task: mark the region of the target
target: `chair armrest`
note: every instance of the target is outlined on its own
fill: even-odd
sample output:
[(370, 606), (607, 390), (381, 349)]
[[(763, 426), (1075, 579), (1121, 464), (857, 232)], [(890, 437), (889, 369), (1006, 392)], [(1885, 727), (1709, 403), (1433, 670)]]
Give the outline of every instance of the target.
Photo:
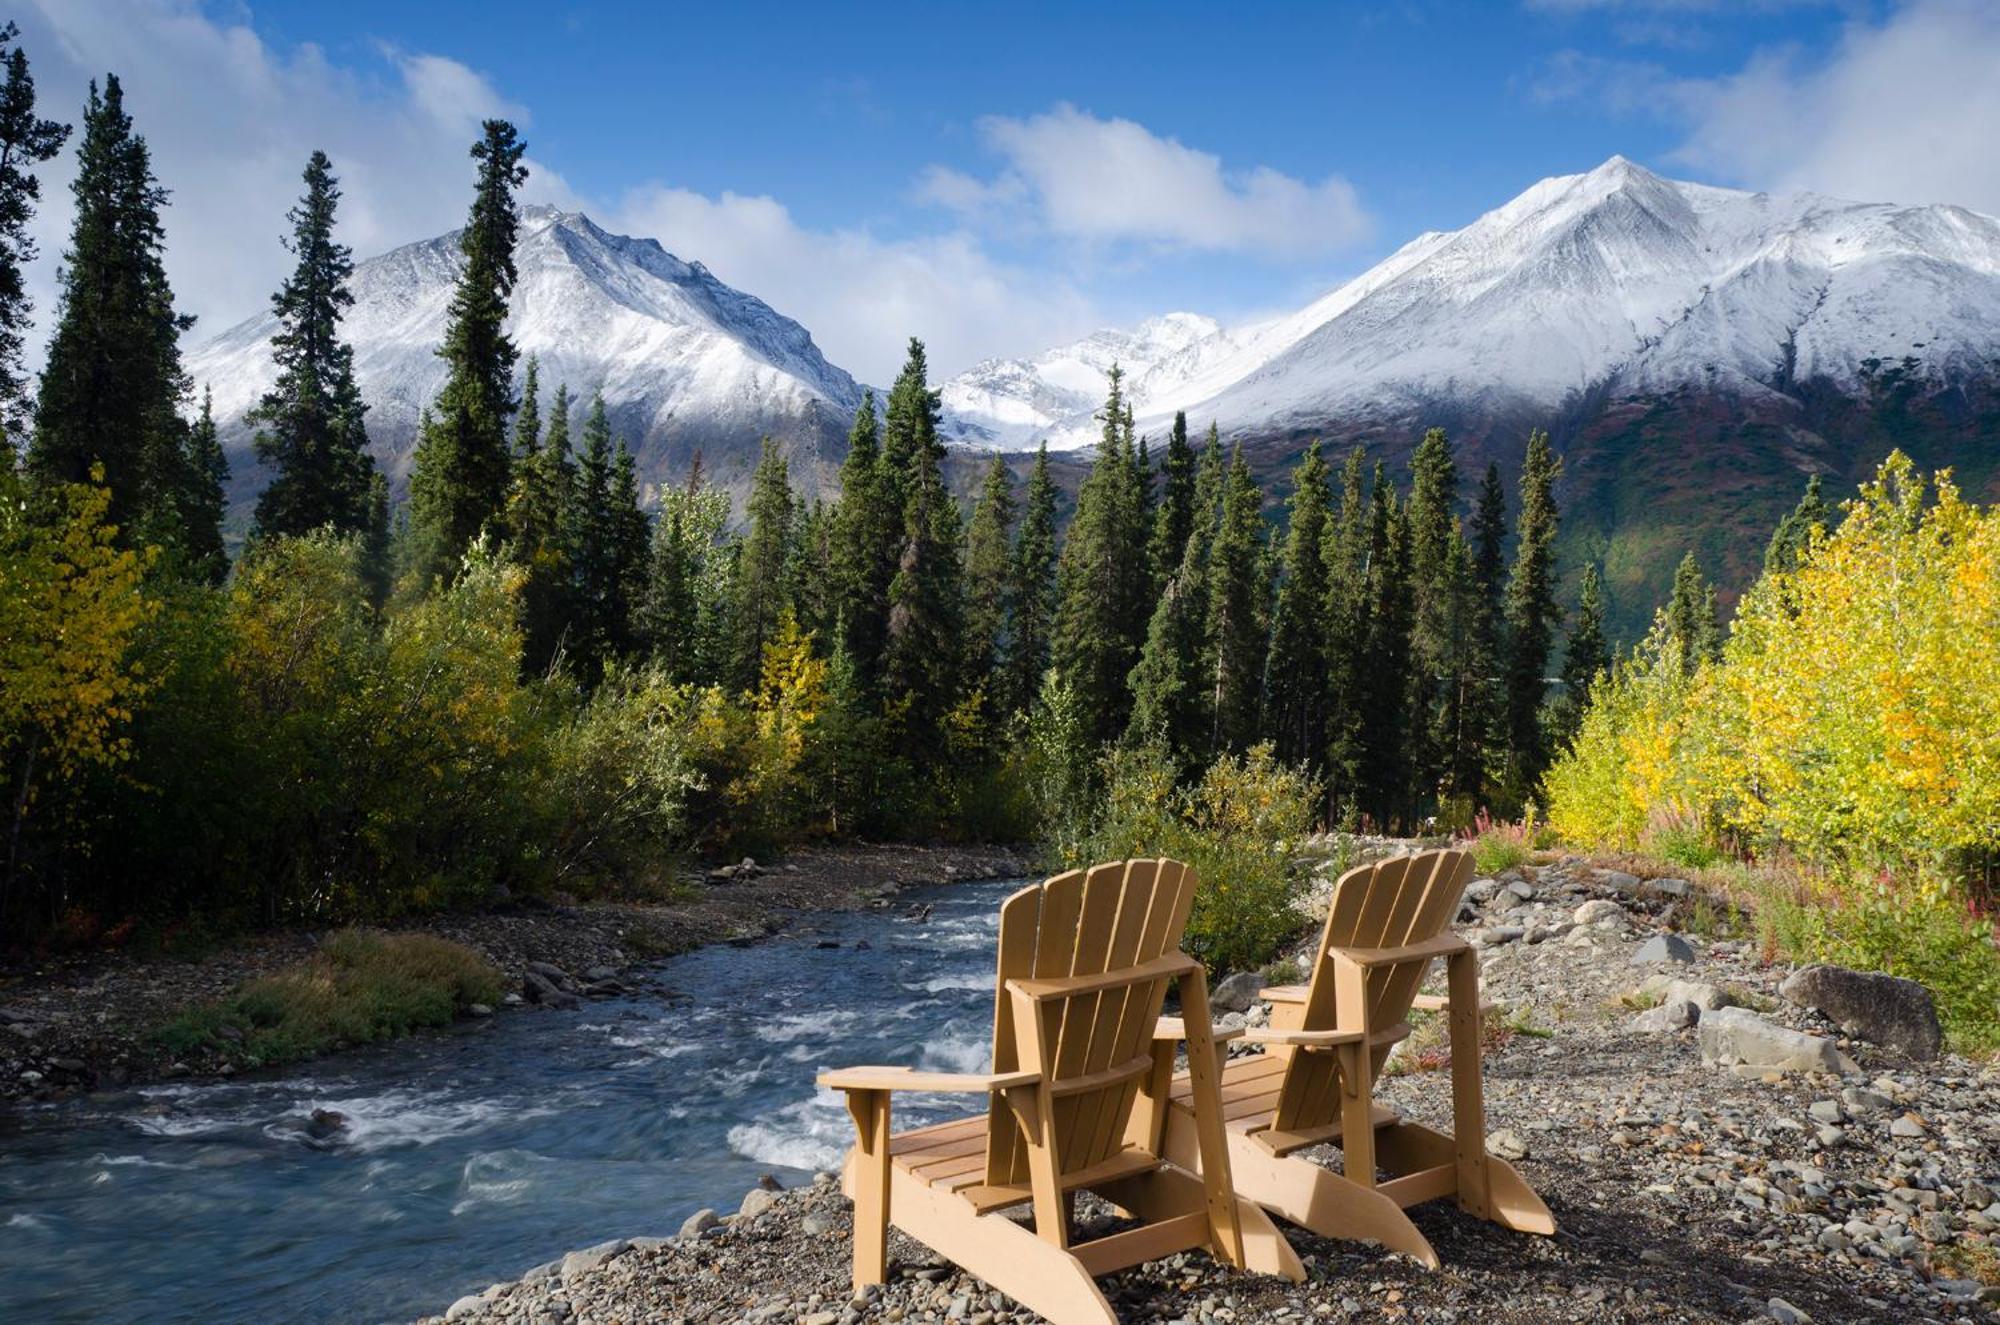
[(1267, 987), (1260, 990), (1257, 997), (1262, 1001), (1277, 1003), (1305, 1003), (1308, 997), (1309, 985), (1283, 985)]
[(1327, 1047), (1361, 1041), (1365, 1037), (1359, 1032), (1326, 1030), (1322, 1031), (1286, 1030), (1265, 1027), (1247, 1029), (1242, 1033), (1246, 1043), (1303, 1047)]
[[(1183, 1018), (1163, 1017), (1157, 1021), (1153, 1036), (1154, 1041), (1182, 1041), (1186, 1039), (1186, 1027)], [(1246, 1032), (1244, 1028), (1225, 1029), (1217, 1028), (1211, 1031), (1211, 1038), (1214, 1043), (1222, 1043), (1245, 1036)]]
[(916, 1071), (906, 1067), (884, 1066), (861, 1066), (821, 1072), (815, 1082), (822, 1087), (847, 1091), (858, 1090), (989, 1093), (1037, 1083), (1041, 1078), (1037, 1072), (970, 1074)]
[(1380, 966), (1447, 956), (1469, 948), (1469, 942), (1458, 934), (1447, 932), (1431, 939), (1399, 947), (1375, 948), (1331, 947), (1327, 950), (1330, 956), (1365, 969)]

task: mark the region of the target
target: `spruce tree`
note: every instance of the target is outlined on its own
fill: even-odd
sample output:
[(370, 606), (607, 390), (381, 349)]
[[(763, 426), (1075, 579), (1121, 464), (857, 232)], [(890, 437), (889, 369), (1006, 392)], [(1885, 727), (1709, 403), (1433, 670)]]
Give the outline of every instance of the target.
[(569, 439), (569, 399), (566, 384), (559, 384), (548, 423), (546, 440), (540, 437), (539, 379), (536, 365), (531, 360), (515, 432), (516, 463), (508, 505), (509, 545), (524, 574), (519, 600), (524, 675), (544, 675), (562, 651), (578, 599), (572, 543), (577, 476)]
[(101, 95), (95, 82), (90, 87), (74, 182), (75, 220), (62, 271), (58, 320), (41, 380), (28, 467), (41, 482), (84, 482), (99, 463), (112, 496), (107, 516), (128, 543), (156, 543), (199, 563), (205, 554), (187, 546), (190, 534), (179, 525), (183, 514), (217, 502), (188, 447), (189, 427), (178, 411), (188, 388), (177, 342), (193, 320), (176, 315), (163, 260), (165, 237), (158, 212), (169, 196), (153, 177), (146, 140), (133, 132), (116, 75), (107, 75)]
[(1131, 421), (1122, 395), (1122, 371), (1111, 368), (1098, 454), (1079, 491), (1077, 508), (1058, 562), (1056, 615), (1051, 646), (1052, 663), (1073, 691), (1090, 724), (1089, 737), (1093, 744), (1114, 739), (1125, 731), (1132, 706), (1128, 678), (1138, 658), (1148, 620), (1150, 573), (1146, 560), (1147, 528), (1131, 445)]
[(271, 344), (279, 370), (278, 379), (247, 418), (258, 427), (254, 445), (261, 461), (276, 470), (256, 506), (256, 530), (264, 536), (292, 536), (329, 526), (338, 533), (358, 532), (368, 524), (373, 465), (364, 424), (365, 407), (354, 378), (352, 348), (339, 337), (339, 321), (354, 301), (347, 284), (353, 269), (350, 250), (332, 237), (340, 190), (325, 153), (314, 151), (304, 172), (305, 195), (286, 215), (293, 228), (288, 247), (297, 260), (293, 273), (272, 297), (272, 311), (280, 326)]
[(1185, 411), (1178, 411), (1168, 435), (1166, 452), (1162, 465), (1162, 486), (1159, 499), (1154, 508), (1148, 558), (1156, 586), (1162, 586), (1179, 568), (1194, 521), (1197, 457), (1189, 441)]
[(1689, 550), (1677, 567), (1668, 604), (1663, 608), (1670, 640), (1683, 673), (1691, 676), (1701, 661), (1720, 656), (1720, 628), (1716, 618), (1715, 592), (1704, 576), (1694, 553)]
[(840, 470), (841, 497), (832, 517), (831, 539), (833, 556), (830, 568), (839, 647), (845, 649), (853, 665), (855, 684), (875, 694), (880, 662), (887, 631), (888, 589), (900, 550), (902, 510), (896, 486), (889, 481), (882, 456), (874, 395), (866, 391), (849, 430), (847, 454)]
[(388, 600), (394, 577), (394, 558), (388, 480), (378, 469), (371, 475), (368, 505), (368, 521), (362, 532), (360, 571), (371, 604), (379, 611)]
[(1009, 605), (1011, 636), (1006, 653), (1005, 705), (1010, 712), (1025, 713), (1033, 707), (1049, 664), (1050, 642), (1055, 610), (1054, 594), (1057, 553), (1056, 525), (1057, 490), (1049, 472), (1047, 446), (1042, 442), (1028, 480), (1021, 523), (1010, 568)]
[(1832, 511), (1822, 496), (1820, 475), (1815, 474), (1809, 477), (1805, 493), (1798, 504), (1778, 525), (1767, 548), (1763, 565), (1764, 575), (1789, 574), (1798, 568), (1814, 537), (1825, 534), (1830, 526)]
[(748, 526), (738, 557), (730, 600), (732, 612), (727, 683), (737, 690), (754, 690), (761, 675), (765, 645), (775, 637), (782, 617), (792, 606), (787, 574), (791, 559), (794, 507), (787, 462), (776, 441), (766, 436), (761, 443), (759, 463), (754, 471), (746, 507)]
[(1294, 471), (1289, 520), (1281, 555), (1281, 567), (1268, 664), (1266, 732), (1274, 739), (1277, 756), (1289, 763), (1304, 763), (1318, 769), (1327, 753), (1330, 686), (1327, 546), (1332, 519), (1329, 473), (1319, 442), (1313, 442)]
[(1470, 539), (1472, 546), (1474, 577), (1484, 602), (1490, 606), (1492, 616), (1500, 615), (1505, 566), (1503, 552), (1506, 533), (1506, 511), (1504, 486), (1497, 464), (1489, 463), (1484, 475), (1472, 517)]
[(958, 506), (945, 486), (941, 466), (945, 451), (938, 434), (939, 395), (928, 386), (923, 345), (913, 338), (908, 361), (891, 394), (885, 422), (883, 455), (896, 489), (904, 495), (902, 542), (888, 593), (889, 613), (882, 662), (885, 697), (899, 707), (901, 748), (914, 767), (922, 767), (938, 756), (944, 719), (960, 699), (963, 676), (964, 590), (962, 556), (964, 533)]
[(1594, 680), (1611, 666), (1610, 650), (1604, 631), (1604, 608), (1601, 577), (1595, 565), (1587, 565), (1582, 572), (1574, 621), (1570, 632), (1561, 677), (1563, 685), (1562, 692), (1554, 706), (1555, 716), (1550, 746), (1569, 740), (1573, 736), (1589, 703)]
[(970, 685), (984, 687), (989, 709), (999, 705), (998, 681), (1007, 629), (1007, 612), (1012, 558), (1011, 533), (1016, 514), (1011, 475), (1003, 458), (996, 454), (991, 460), (968, 527), (965, 558), (965, 602), (966, 676)]
[(1403, 512), (1407, 532), (1412, 615), (1411, 662), (1409, 670), (1412, 774), (1426, 791), (1445, 792), (1458, 759), (1456, 750), (1457, 634), (1461, 627), (1459, 589), (1452, 572), (1453, 545), (1463, 542), (1456, 523), (1457, 471), (1445, 431), (1428, 429), (1411, 458), (1411, 490)]
[(1544, 431), (1536, 430), (1529, 438), (1519, 483), (1520, 513), (1516, 554), (1506, 589), (1505, 612), (1509, 645), (1506, 668), (1507, 784), (1517, 801), (1525, 800), (1538, 785), (1550, 756), (1547, 734), (1542, 728), (1541, 711), (1554, 634), (1562, 612), (1556, 597), (1555, 548), (1559, 517), (1553, 490), (1562, 470)]
[(1244, 750), (1257, 739), (1269, 626), (1269, 567), (1262, 541), (1261, 496), (1239, 446), (1234, 452), (1224, 483), (1218, 524), (1210, 555), (1207, 636), (1213, 754)]
[(35, 89), (26, 54), (15, 43), (18, 27), (11, 21), (0, 27), (0, 64), (6, 72), (0, 87), (0, 464), (12, 465), (15, 435), (25, 433), (29, 420), (26, 373), (21, 360), (33, 306), (24, 285), (24, 270), (38, 255), (30, 227), (41, 192), (34, 167), (55, 158), (69, 134), (69, 126), (35, 116)]
[(1166, 752), (1181, 775), (1190, 775), (1200, 766), (1213, 738), (1206, 632), (1207, 611), (1206, 546), (1190, 538), (1180, 564), (1168, 578), (1156, 604), (1140, 657), (1129, 678), (1134, 704), (1125, 739), (1132, 746), (1156, 745)]
[(181, 535), (180, 553), (186, 575), (197, 582), (219, 585), (227, 578), (229, 563), (222, 528), (225, 512), (224, 489), (230, 470), (218, 436), (212, 410), (212, 392), (205, 387), (199, 416), (188, 433), (187, 462), (190, 478), (177, 493), (176, 523)]
[(1368, 520), (1368, 561), (1366, 629), (1359, 683), (1361, 722), (1356, 761), (1358, 806), (1382, 832), (1414, 818), (1412, 687), (1407, 683), (1412, 661), (1413, 588), (1411, 583), (1410, 524), (1380, 462), (1374, 472)]
[(698, 455), (686, 485), (663, 493), (659, 517), (654, 523), (645, 592), (640, 605), (640, 633), (653, 657), (676, 683), (708, 683), (718, 678), (730, 566), (723, 539), (731, 511), (726, 493), (703, 483)]
[(539, 402), (539, 371), (538, 356), (530, 355), (525, 368), (521, 393), (514, 418), (513, 437), (513, 452), (517, 466), (516, 475), (518, 480), (518, 466), (533, 458), (540, 449), (542, 425)]
[(410, 484), (412, 519), (418, 543), (419, 571), (425, 580), (450, 573), (471, 542), (489, 525), (501, 520), (510, 480), (507, 422), (514, 406), (512, 386), (517, 350), (503, 327), (517, 273), (513, 257), (519, 222), (514, 196), (528, 176), (520, 162), (525, 149), (511, 123), (488, 119), (470, 155), (480, 164), (474, 201), (459, 243), (463, 261), (449, 308), (445, 340), (438, 352), (450, 369), (417, 445)]
[(1366, 492), (1365, 450), (1357, 445), (1342, 466), (1339, 506), (1324, 544), (1327, 677), (1327, 728), (1325, 757), (1330, 820), (1342, 810), (1353, 810), (1358, 789), (1363, 693), (1363, 678), (1369, 617), (1370, 523)]

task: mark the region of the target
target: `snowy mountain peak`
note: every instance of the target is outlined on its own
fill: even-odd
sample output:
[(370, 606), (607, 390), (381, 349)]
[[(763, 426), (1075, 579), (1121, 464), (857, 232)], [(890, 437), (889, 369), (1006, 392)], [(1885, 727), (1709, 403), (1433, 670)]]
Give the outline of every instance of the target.
[[(534, 205), (523, 209), (509, 329), (523, 357), (537, 356), (546, 399), (562, 383), (579, 405), (601, 391), (616, 428), (638, 451), (642, 468), (656, 477), (701, 448), (724, 479), (754, 457), (757, 439), (768, 433), (810, 454), (843, 431), (861, 395), (851, 376), (827, 361), (805, 329), (755, 297), (727, 285), (700, 263), (683, 261), (653, 240), (612, 234), (581, 212)], [(370, 407), (367, 425), (379, 456), (394, 476), (405, 472), (419, 414), (443, 383), (446, 367), (436, 354), (460, 260), (456, 230), (358, 263), (352, 281), (355, 303), (342, 328), (355, 347), (357, 377)], [(275, 378), (268, 345), (276, 324), (267, 312), (230, 328), (189, 355), (188, 368), (196, 381), (214, 383), (216, 411), (229, 441), (240, 448), (249, 438), (240, 418)]]
[[(1143, 427), (1160, 428), (1177, 408), (1236, 433), (1324, 428), (1333, 420), (1404, 419), (1429, 411), (1550, 414), (1589, 393), (1630, 396), (1688, 387), (1766, 397), (1809, 379), (1853, 391), (1871, 362), (1913, 360), (1933, 378), (1988, 371), (2000, 353), (2000, 221), (1957, 207), (1855, 203), (1808, 194), (1781, 197), (1666, 179), (1621, 155), (1586, 172), (1547, 178), (1458, 231), (1424, 233), (1373, 268), (1292, 315), (1239, 329), (1219, 329), (1148, 360), (1131, 385)], [(1104, 388), (1078, 379), (1094, 344), (1114, 343), (1122, 333), (1102, 333), (1029, 359), (984, 363), (945, 388), (961, 436), (1019, 443), (1046, 435), (1053, 445), (1084, 445), (1096, 435), (1089, 418)], [(1147, 336), (1151, 322), (1123, 336)]]

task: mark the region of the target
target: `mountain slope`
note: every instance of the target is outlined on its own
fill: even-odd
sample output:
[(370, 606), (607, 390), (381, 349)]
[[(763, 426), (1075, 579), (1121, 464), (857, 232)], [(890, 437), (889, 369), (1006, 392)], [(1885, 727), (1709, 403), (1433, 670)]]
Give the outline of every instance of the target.
[[(1275, 502), (1285, 474), (1309, 439), (1365, 445), (1397, 466), (1426, 426), (1449, 427), (1468, 477), (1492, 460), (1511, 473), (1530, 428), (1548, 428), (1565, 456), (1566, 562), (1604, 566), (1616, 622), (1627, 637), (1641, 629), (1682, 551), (1693, 546), (1730, 588), (1748, 582), (1772, 523), (1794, 502), (1808, 472), (1826, 475), (1834, 492), (1866, 475), (1890, 446), (1903, 445), (1927, 464), (1953, 464), (1975, 492), (2000, 493), (2000, 221), (1958, 207), (1854, 203), (1807, 194), (1783, 197), (1670, 181), (1617, 156), (1589, 173), (1546, 179), (1459, 231), (1428, 233), (1298, 313), (1250, 327), (1220, 330), (1147, 363), (1133, 384), (1141, 428), (1157, 435), (1177, 408), (1244, 444)], [(1088, 445), (1096, 431), (1085, 410), (1048, 421), (1051, 445)], [(1032, 380), (1041, 358), (981, 367), (986, 383)], [(952, 384), (964, 436), (987, 421)], [(1013, 401), (984, 403), (988, 416)]]
[[(827, 362), (803, 327), (719, 280), (699, 263), (684, 263), (652, 241), (608, 234), (583, 214), (533, 206), (524, 210), (509, 328), (520, 351), (540, 358), (545, 412), (558, 383), (566, 383), (580, 411), (594, 391), (602, 391), (615, 428), (638, 452), (641, 475), (653, 482), (684, 471), (697, 450), (711, 474), (734, 486), (754, 463), (759, 438), (768, 432), (789, 447), (801, 482), (822, 486), (862, 393), (850, 375)], [(378, 459), (399, 484), (406, 477), (420, 413), (444, 383), (445, 365), (436, 355), (459, 262), (457, 231), (357, 263), (353, 282), (355, 303), (342, 329), (355, 348), (358, 381), (369, 406), (368, 427)], [(247, 449), (251, 432), (240, 420), (275, 377), (268, 346), (276, 323), (268, 313), (235, 325), (190, 354), (186, 364), (197, 385), (213, 384), (217, 414), (232, 451)], [(264, 481), (249, 456), (231, 456), (241, 500)]]

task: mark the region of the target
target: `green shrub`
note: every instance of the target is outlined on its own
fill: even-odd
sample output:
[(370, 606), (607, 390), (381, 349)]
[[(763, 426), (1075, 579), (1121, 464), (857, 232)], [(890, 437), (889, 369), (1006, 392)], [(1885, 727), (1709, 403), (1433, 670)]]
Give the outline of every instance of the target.
[(1294, 905), (1303, 883), (1290, 866), (1295, 843), (1312, 827), (1320, 790), (1304, 772), (1277, 762), (1268, 743), (1241, 755), (1220, 757), (1191, 787), (1176, 787), (1172, 759), (1159, 749), (1119, 750), (1104, 757), (1101, 807), (1091, 832), (1058, 854), (1071, 867), (1128, 857), (1166, 856), (1184, 861), (1196, 869), (1200, 882), (1184, 944), (1214, 972), (1260, 969), (1302, 926)]
[(1724, 853), (1698, 829), (1687, 825), (1673, 824), (1654, 829), (1645, 839), (1644, 848), (1648, 853), (1668, 862), (1693, 870), (1707, 869), (1724, 860)]
[(347, 929), (329, 936), (311, 959), (270, 976), (249, 981), (227, 997), (182, 1014), (157, 1031), (160, 1042), (174, 1053), (203, 1048), (221, 1051), (246, 1066), (286, 1063), (341, 1047), (396, 1037), (418, 1028), (447, 1024), (472, 1003), (495, 1003), (503, 991), (502, 975), (478, 954), (461, 945), (428, 935), (392, 935)]

